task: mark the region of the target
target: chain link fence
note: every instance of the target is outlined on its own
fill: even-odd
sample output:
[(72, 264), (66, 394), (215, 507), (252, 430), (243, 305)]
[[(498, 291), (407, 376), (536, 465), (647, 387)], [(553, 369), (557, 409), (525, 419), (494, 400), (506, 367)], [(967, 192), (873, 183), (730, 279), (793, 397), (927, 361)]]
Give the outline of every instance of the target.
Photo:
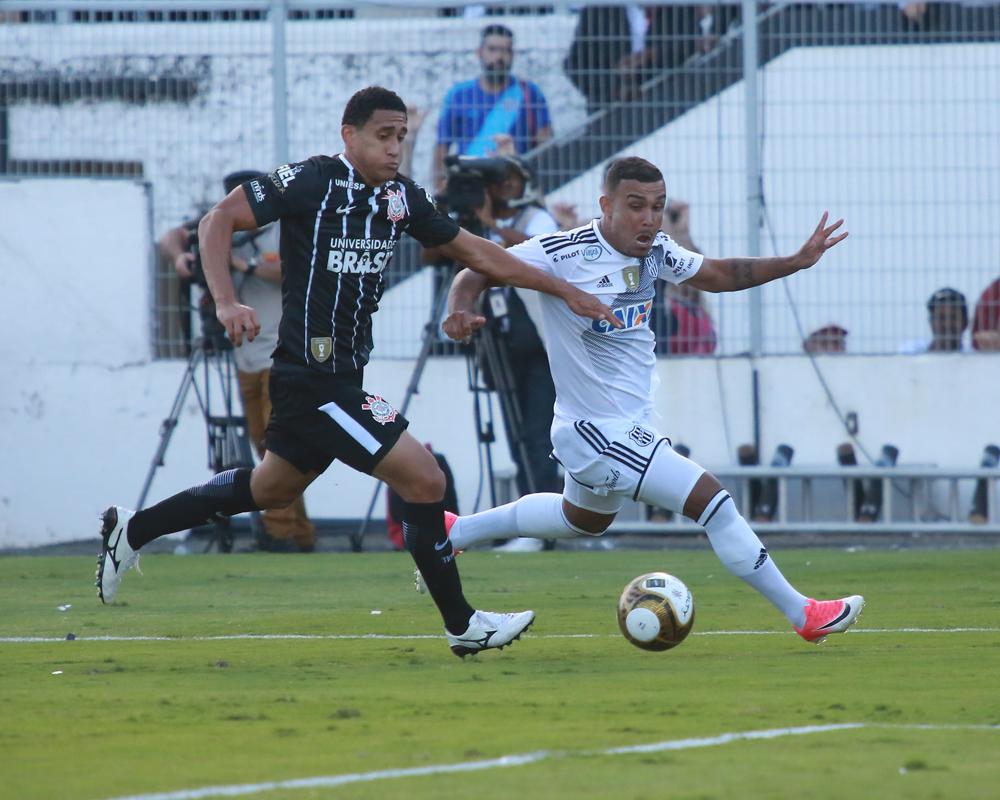
[[(446, 98), (457, 82), (472, 87), (483, 73), (480, 33), (489, 25), (504, 25), (514, 36), (513, 72), (527, 105), (509, 111), (518, 120), (512, 137), (484, 145), (518, 150), (532, 167), (550, 205), (564, 225), (596, 216), (602, 167), (617, 154), (641, 154), (663, 168), (671, 200), (667, 222), (670, 233), (712, 256), (795, 252), (826, 209), (847, 219), (851, 237), (815, 270), (749, 294), (710, 296), (667, 290), (654, 318), (664, 355), (793, 354), (804, 350), (888, 353), (920, 351), (930, 336), (927, 299), (946, 286), (964, 296), (970, 318), (979, 295), (1000, 273), (1000, 7), (996, 4), (710, 4), (521, 2), (503, 5), (420, 2), (113, 2), (1, 2), (0, 7), (0, 177), (65, 176), (141, 179), (151, 184), (156, 237), (203, 212), (222, 196), (222, 175), (340, 151), (340, 114), (351, 93), (372, 82), (390, 86), (412, 105), (410, 175), (428, 187), (437, 184), (435, 165), (454, 122), (441, 121)], [(430, 310), (433, 288), (414, 246), (404, 246), (393, 262), (374, 356), (413, 356)], [(168, 263), (154, 275), (154, 350), (161, 356), (181, 355), (185, 347), (183, 291)], [(746, 82), (747, 63), (760, 65)], [(113, 239), (114, 220), (102, 220)], [(745, 7), (757, 11), (744, 25)]]

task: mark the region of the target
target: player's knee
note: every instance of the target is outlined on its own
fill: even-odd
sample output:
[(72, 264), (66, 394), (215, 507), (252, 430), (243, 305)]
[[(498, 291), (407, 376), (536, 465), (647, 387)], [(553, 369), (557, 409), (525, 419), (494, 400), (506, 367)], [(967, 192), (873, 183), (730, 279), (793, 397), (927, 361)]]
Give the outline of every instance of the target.
[(262, 510), (269, 510), (285, 508), (292, 504), (301, 493), (297, 486), (292, 486), (260, 476), (256, 469), (252, 475), (250, 485), (253, 502)]
[(614, 515), (606, 515), (588, 511), (564, 502), (563, 507), (563, 516), (566, 523), (570, 528), (580, 535), (596, 537), (602, 536), (607, 530), (614, 519)]
[(696, 521), (702, 516), (710, 501), (717, 496), (722, 489), (721, 484), (712, 474), (706, 471), (698, 479), (689, 493), (683, 504), (683, 512), (686, 517)]
[(446, 478), (443, 471), (435, 463), (433, 469), (422, 470), (413, 475), (405, 486), (397, 488), (397, 491), (405, 501), (413, 503), (433, 503), (441, 501), (444, 497), (446, 489)]

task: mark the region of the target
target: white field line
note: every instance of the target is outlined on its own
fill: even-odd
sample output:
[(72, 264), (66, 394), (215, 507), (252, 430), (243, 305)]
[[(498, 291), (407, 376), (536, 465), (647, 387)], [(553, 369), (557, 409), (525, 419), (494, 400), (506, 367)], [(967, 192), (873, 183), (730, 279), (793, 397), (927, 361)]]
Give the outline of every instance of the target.
[[(160, 636), (75, 636), (75, 641), (124, 642), (150, 642), (157, 641), (176, 642), (187, 641), (280, 640), (431, 640), (443, 639), (441, 635), (431, 634), (262, 634), (237, 634), (182, 637)], [(853, 628), (846, 633), (852, 634), (945, 634), (968, 633), (1000, 633), (1000, 627), (908, 628)], [(795, 634), (789, 631), (729, 630), (692, 632), (692, 636), (790, 636)], [(541, 634), (529, 633), (524, 636), (531, 639), (579, 639), (618, 638), (618, 634)], [(66, 637), (0, 637), (0, 644), (21, 644), (64, 642)]]
[[(411, 768), (392, 769), (250, 784), (224, 785), (166, 792), (119, 797), (112, 800), (199, 800), (203, 798), (244, 796), (270, 791), (337, 787), (347, 784), (432, 775), (478, 771), (503, 767), (521, 766), (573, 754), (554, 751), (539, 751), (485, 760), (453, 763)], [(979, 730), (1000, 731), (1000, 726), (980, 725), (935, 725), (927, 724), (905, 725), (857, 723), (843, 723), (826, 725), (793, 727), (754, 731), (724, 733), (718, 736), (674, 740), (585, 752), (578, 754), (586, 756), (611, 756), (702, 748), (723, 745), (738, 741), (766, 740), (779, 738), (866, 728), (888, 728), (910, 730)]]

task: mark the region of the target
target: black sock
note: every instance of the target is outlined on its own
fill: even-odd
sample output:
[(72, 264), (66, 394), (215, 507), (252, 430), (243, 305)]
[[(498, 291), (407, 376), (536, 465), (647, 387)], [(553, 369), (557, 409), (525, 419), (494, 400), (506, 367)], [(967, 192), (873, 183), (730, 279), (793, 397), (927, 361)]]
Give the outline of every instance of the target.
[(403, 528), (405, 543), (423, 577), (430, 593), (441, 614), (447, 629), (454, 634), (460, 634), (466, 631), (474, 610), (467, 602), (464, 597), (451, 543), (446, 534), (444, 526), (444, 502), (430, 503), (404, 503)]
[(166, 534), (188, 529), (205, 523), (217, 514), (232, 515), (247, 511), (260, 510), (253, 500), (250, 488), (251, 469), (241, 468), (219, 473), (205, 484), (185, 490), (149, 508), (138, 511), (129, 523), (127, 535), (130, 546), (136, 550), (154, 539)]

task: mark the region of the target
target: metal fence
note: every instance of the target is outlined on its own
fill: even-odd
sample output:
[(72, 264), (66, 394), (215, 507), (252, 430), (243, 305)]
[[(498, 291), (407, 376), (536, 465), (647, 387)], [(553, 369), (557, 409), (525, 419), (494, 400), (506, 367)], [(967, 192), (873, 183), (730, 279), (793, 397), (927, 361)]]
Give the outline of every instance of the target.
[[(453, 84), (480, 76), (480, 33), (487, 24), (504, 24), (514, 33), (514, 73), (544, 97), (511, 145), (524, 153), (563, 222), (596, 216), (602, 166), (618, 154), (640, 154), (659, 164), (666, 174), (674, 233), (710, 255), (791, 253), (806, 239), (824, 209), (847, 218), (852, 237), (811, 272), (743, 294), (694, 297), (667, 292), (654, 317), (664, 354), (801, 354), (807, 336), (813, 349), (882, 354), (921, 349), (930, 335), (927, 300), (938, 288), (951, 287), (965, 295), (970, 316), (980, 294), (1000, 272), (1000, 6), (962, 4), (728, 4), (612, 3), (302, 2), (283, 0), (196, 2), (12, 2), (0, 0), (0, 176), (88, 176), (141, 178), (152, 185), (157, 236), (195, 216), (221, 196), (221, 176), (237, 169), (262, 169), (338, 149), (341, 108), (353, 91), (372, 82), (391, 86), (411, 105), (412, 176), (430, 186), (443, 100)], [(411, 356), (430, 311), (432, 282), (423, 275), (415, 247), (401, 250), (389, 275), (391, 315), (377, 317), (375, 357)], [(183, 352), (177, 281), (167, 264), (155, 275), (156, 351), (163, 356)], [(695, 318), (706, 312), (713, 326), (687, 341), (677, 334), (684, 308)]]

